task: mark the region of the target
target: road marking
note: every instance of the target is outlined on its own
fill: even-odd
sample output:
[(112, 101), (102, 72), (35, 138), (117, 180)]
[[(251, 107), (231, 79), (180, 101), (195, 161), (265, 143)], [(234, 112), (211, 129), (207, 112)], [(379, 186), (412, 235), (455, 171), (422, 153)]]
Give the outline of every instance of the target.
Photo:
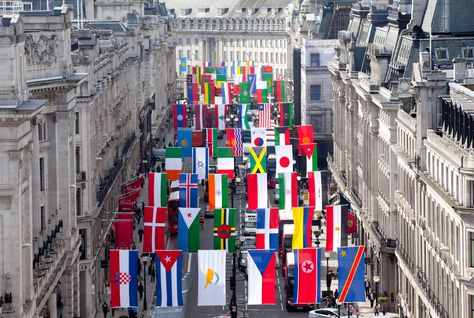
[(191, 269), (191, 263), (192, 255), (193, 255), (192, 253), (188, 253), (188, 260), (187, 273), (189, 273)]

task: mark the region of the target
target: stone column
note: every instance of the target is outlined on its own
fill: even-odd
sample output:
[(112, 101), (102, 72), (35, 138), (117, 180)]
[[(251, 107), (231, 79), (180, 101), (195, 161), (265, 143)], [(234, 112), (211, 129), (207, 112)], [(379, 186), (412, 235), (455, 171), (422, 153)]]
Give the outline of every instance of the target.
[(52, 292), (48, 300), (48, 307), (50, 315), (48, 316), (51, 318), (56, 318), (58, 317), (57, 312), (57, 294)]

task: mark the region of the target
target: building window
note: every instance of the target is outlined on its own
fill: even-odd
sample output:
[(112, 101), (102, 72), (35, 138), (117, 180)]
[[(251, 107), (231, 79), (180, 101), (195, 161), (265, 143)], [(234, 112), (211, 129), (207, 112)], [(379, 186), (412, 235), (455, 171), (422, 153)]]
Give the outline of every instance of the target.
[(80, 258), (82, 260), (86, 259), (86, 254), (87, 256), (86, 250), (87, 252), (87, 242), (86, 229), (80, 229), (79, 232), (79, 234), (81, 238), (81, 244), (79, 248)]
[(191, 55), (190, 50), (187, 50), (186, 54), (187, 52), (186, 56), (189, 61), (191, 59)]
[(42, 206), (40, 208), (40, 229), (43, 233), (45, 230), (45, 208), (46, 207)]
[(46, 141), (46, 123), (41, 121), (42, 122), (38, 123), (38, 138), (40, 142), (45, 141)]
[(443, 48), (439, 48), (435, 49), (435, 56), (437, 60), (447, 60), (449, 58), (447, 49)]
[(195, 50), (195, 54), (194, 58), (197, 60), (199, 60), (199, 51), (197, 50)]
[(321, 85), (310, 85), (310, 100), (313, 101), (320, 101), (321, 99)]
[(78, 146), (77, 145), (75, 151), (76, 167), (76, 173), (80, 171), (80, 147)]
[(45, 179), (44, 162), (44, 158), (40, 158), (39, 160), (39, 164), (40, 182), (40, 191), (44, 191), (45, 189), (45, 182), (44, 177)]
[(186, 44), (189, 45), (191, 45), (191, 38), (187, 38), (186, 40)]
[[(469, 232), (469, 239), (470, 257), (470, 267), (474, 267), (474, 232)], [(450, 234), (454, 236), (454, 233)]]
[(320, 54), (318, 53), (311, 53), (310, 56), (310, 66), (313, 67), (320, 67)]
[(75, 112), (75, 134), (79, 134), (80, 130), (80, 127), (79, 112)]
[(81, 208), (81, 188), (76, 188), (76, 214), (77, 216), (81, 216), (82, 213)]
[(462, 56), (463, 58), (472, 59), (474, 56), (474, 48), (472, 47), (463, 47), (462, 50)]
[(179, 58), (183, 57), (183, 51), (181, 50), (180, 49), (178, 54)]

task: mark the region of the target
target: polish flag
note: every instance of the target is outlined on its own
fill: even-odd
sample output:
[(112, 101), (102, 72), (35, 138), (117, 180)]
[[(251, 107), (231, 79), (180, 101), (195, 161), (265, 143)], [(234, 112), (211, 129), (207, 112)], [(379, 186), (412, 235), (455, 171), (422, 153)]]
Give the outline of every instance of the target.
[(267, 179), (267, 173), (249, 173), (247, 175), (248, 191), (247, 196), (248, 194), (248, 210), (255, 210), (259, 208), (268, 208), (268, 202)]

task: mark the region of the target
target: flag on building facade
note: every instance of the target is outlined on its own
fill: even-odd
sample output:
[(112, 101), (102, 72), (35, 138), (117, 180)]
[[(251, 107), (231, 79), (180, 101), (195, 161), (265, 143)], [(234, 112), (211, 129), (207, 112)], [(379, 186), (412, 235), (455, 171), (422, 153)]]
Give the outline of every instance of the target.
[(364, 256), (365, 246), (353, 246), (351, 247), (340, 247), (337, 249), (338, 257), (338, 283), (339, 297), (338, 302), (341, 303), (365, 302), (365, 288), (364, 283), (365, 279), (364, 262), (365, 258)]
[(255, 74), (248, 74), (247, 77), (247, 82), (249, 83), (250, 93), (251, 95), (255, 95), (256, 93), (257, 75)]
[(231, 104), (233, 103), (232, 84), (233, 83), (228, 83), (226, 82), (221, 85), (222, 103), (225, 104)]
[(322, 211), (322, 183), (321, 172), (319, 171), (315, 171), (313, 172), (308, 172), (308, 186), (309, 202), (309, 206), (314, 208), (317, 211)]
[(167, 207), (167, 190), (168, 186), (167, 181), (167, 177), (166, 173), (157, 173), (150, 172), (148, 175), (148, 206), (163, 207)]
[(208, 182), (209, 210), (213, 210), (221, 208), (228, 208), (228, 178), (226, 174), (210, 174)]
[(198, 207), (198, 178), (197, 174), (193, 173), (180, 173), (179, 176), (179, 207)]
[(249, 284), (248, 293), (248, 305), (269, 305), (276, 304), (276, 254), (273, 249), (267, 250), (260, 250), (248, 250), (247, 264), (248, 280)]
[(237, 74), (232, 78), (234, 79), (233, 86), (233, 92), (232, 90), (233, 95), (239, 95), (240, 98), (240, 83), (244, 82), (243, 81), (243, 77), (242, 74)]
[(294, 288), (294, 300), (296, 304), (312, 304), (321, 302), (321, 248), (301, 248), (294, 250), (295, 266), (294, 281), (295, 279)]
[(285, 81), (281, 79), (277, 79), (274, 83), (275, 84), (274, 95), (274, 101), (280, 103), (286, 102), (285, 85)]
[(207, 180), (208, 176), (209, 164), (209, 149), (206, 147), (194, 147), (192, 150), (192, 172), (193, 174), (197, 174), (199, 182), (201, 180)]
[(199, 219), (200, 215), (200, 208), (192, 207), (194, 208), (186, 208), (180, 207), (178, 217), (178, 248), (185, 252), (197, 252), (200, 247), (200, 223)]
[(298, 192), (298, 187), (297, 172), (289, 172), (283, 173), (278, 174), (279, 192), (279, 209), (287, 211), (291, 211), (292, 207), (299, 207)]
[(199, 90), (198, 83), (196, 82), (187, 82), (186, 88), (187, 86), (187, 103), (190, 105), (197, 104), (199, 101)]
[(251, 146), (247, 149), (249, 149), (250, 164), (249, 171), (251, 173), (266, 173), (267, 171), (267, 164), (266, 166), (267, 158), (267, 148), (265, 147), (253, 147)]
[(347, 217), (347, 229), (346, 233), (349, 234), (353, 234), (357, 233), (357, 216), (352, 212), (348, 212)]
[(251, 128), (251, 145), (257, 147), (264, 147), (267, 145), (266, 138), (266, 129), (264, 128)]
[(245, 82), (241, 82), (239, 86), (240, 94), (239, 104), (250, 104), (251, 100), (250, 89), (250, 84), (251, 83), (243, 81)]
[(134, 250), (109, 250), (110, 266), (110, 287), (111, 291), (110, 304), (111, 308), (133, 308), (138, 307), (138, 297), (137, 293), (138, 279), (137, 267), (138, 259), (138, 251)]
[(139, 196), (140, 196), (141, 190), (139, 189), (137, 190), (123, 195), (119, 198), (118, 211), (125, 212), (133, 212), (135, 209), (136, 204)]
[(257, 103), (259, 104), (264, 103), (268, 103), (268, 99), (267, 82), (265, 81), (257, 81), (256, 91)]
[(259, 208), (267, 208), (268, 204), (267, 178), (267, 173), (254, 173), (256, 174), (249, 173), (247, 176), (247, 183), (248, 189), (247, 193), (248, 197), (248, 210), (255, 210)]
[(178, 180), (179, 174), (181, 173), (182, 169), (182, 148), (180, 147), (168, 147), (165, 151), (165, 168), (167, 175), (168, 180)]
[(223, 104), (217, 104), (215, 109), (216, 111), (216, 128), (219, 130), (225, 130), (226, 126), (226, 113), (227, 105)]
[(124, 185), (123, 184), (123, 188), (122, 192), (125, 194), (133, 192), (141, 189), (144, 184), (144, 175), (140, 175), (140, 176), (128, 182)]
[(282, 126), (287, 126), (291, 128), (293, 127), (293, 103), (280, 103), (278, 104), (280, 117), (279, 118), (279, 125)]
[(222, 306), (226, 305), (226, 250), (198, 250), (198, 306)]
[(238, 106), (238, 110), (239, 122), (240, 128), (247, 130), (250, 129), (250, 125), (249, 123), (247, 114), (250, 106), (249, 104), (239, 104)]
[(185, 57), (180, 57), (180, 65), (179, 70), (180, 68), (180, 73), (183, 74), (187, 73), (187, 58)]
[(167, 216), (167, 207), (160, 207), (144, 206), (143, 243), (143, 253), (152, 253), (156, 250), (166, 248), (165, 243), (165, 228)]
[(337, 248), (341, 246), (342, 230), (342, 205), (327, 205), (326, 208), (326, 251), (331, 252), (336, 251)]
[(205, 130), (206, 144), (207, 149), (208, 147), (209, 152), (209, 156), (213, 157), (217, 156), (218, 140), (218, 133), (216, 128), (206, 128)]
[(292, 208), (294, 224), (294, 231), (292, 243), (292, 249), (301, 248), (312, 247), (312, 229), (313, 209), (309, 207), (296, 207)]
[(307, 178), (309, 172), (313, 172), (318, 170), (318, 158), (317, 145), (313, 143), (309, 144), (301, 144), (300, 147), (300, 151), (302, 155), (301, 168), (301, 172), (305, 173)]
[(288, 127), (276, 127), (275, 130), (275, 144), (276, 146), (287, 145), (291, 145), (290, 136), (290, 128)]
[(134, 213), (121, 214), (118, 214), (118, 219), (114, 221), (113, 225), (114, 227), (114, 233), (115, 247), (122, 249), (128, 249), (131, 247), (133, 240), (133, 219)]
[(175, 104), (173, 105), (174, 123), (174, 127), (175, 131), (180, 127), (187, 127), (186, 104)]
[(225, 250), (228, 252), (232, 253), (236, 252), (235, 240), (236, 230), (236, 209), (232, 208), (223, 208), (221, 209), (216, 209), (214, 212), (214, 249), (221, 250)]
[(155, 259), (156, 267), (156, 298), (155, 307), (174, 307), (183, 306), (182, 287), (182, 250), (157, 250), (155, 253), (156, 261)]
[(192, 155), (192, 129), (188, 128), (178, 128), (177, 135), (177, 146), (182, 148), (182, 157), (185, 158), (190, 158)]
[(219, 147), (217, 150), (217, 170), (216, 172), (221, 174), (225, 174), (229, 177), (227, 178), (233, 179), (234, 177), (234, 152), (233, 148), (227, 147)]
[(207, 127), (207, 116), (208, 118), (207, 109), (207, 105), (203, 104), (195, 104), (194, 107), (194, 111), (195, 119), (194, 126), (196, 130), (202, 130), (202, 129)]
[(267, 88), (268, 94), (273, 94), (274, 90), (273, 89), (273, 72), (266, 72), (262, 73), (262, 80), (267, 82)]
[(272, 105), (270, 104), (259, 104), (257, 105), (258, 113), (258, 127), (261, 128), (266, 128), (270, 129), (272, 126)]
[(234, 152), (234, 156), (242, 156), (243, 154), (242, 130), (241, 128), (226, 128), (227, 147), (229, 147), (233, 148)]
[(256, 236), (256, 249), (271, 249), (277, 252), (278, 246), (278, 233), (279, 211), (277, 208), (267, 208), (263, 209), (257, 209)]
[(293, 153), (292, 146), (290, 145), (283, 145), (279, 146), (275, 146), (276, 164), (276, 173), (293, 172)]

